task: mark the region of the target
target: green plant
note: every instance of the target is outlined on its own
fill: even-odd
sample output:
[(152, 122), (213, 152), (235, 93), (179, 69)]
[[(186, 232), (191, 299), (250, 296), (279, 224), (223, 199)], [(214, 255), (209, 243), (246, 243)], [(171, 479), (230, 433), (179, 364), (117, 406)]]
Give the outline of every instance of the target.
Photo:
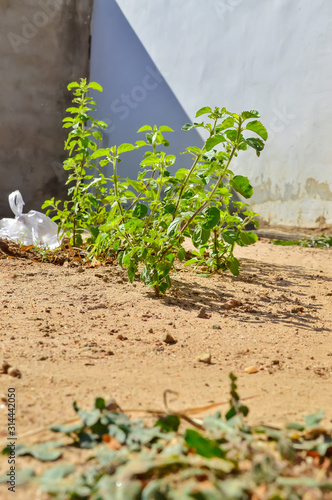
[[(201, 128), (208, 134), (203, 147), (187, 147), (183, 154), (192, 156), (191, 166), (187, 169), (182, 168), (172, 173), (176, 157), (163, 151), (170, 145), (164, 134), (174, 131), (166, 126), (142, 126), (137, 133), (145, 133), (145, 140), (139, 140), (134, 144), (127, 143), (109, 148), (98, 148), (91, 136), (99, 140), (102, 136), (93, 128), (105, 126), (102, 122), (94, 121), (88, 114), (90, 104), (96, 104), (86, 95), (90, 87), (100, 89), (96, 83), (87, 85), (85, 79), (79, 83), (71, 83), (68, 88), (76, 88), (74, 102), (78, 106), (67, 110), (76, 117), (65, 118), (65, 127), (72, 127), (65, 148), (75, 155), (65, 162), (64, 168), (71, 171), (67, 182), (75, 184), (68, 189), (72, 199), (64, 204), (64, 210), (59, 210), (59, 202), (49, 201), (44, 203), (57, 211), (56, 219), (70, 233), (75, 244), (81, 243), (80, 234), (85, 228), (90, 231), (89, 247), (90, 257), (106, 258), (110, 255), (116, 256), (119, 264), (128, 270), (128, 278), (132, 283), (138, 271), (142, 281), (154, 290), (157, 296), (172, 286), (170, 272), (175, 270), (175, 258), (184, 261), (186, 254), (183, 244), (186, 237), (190, 238), (194, 246), (193, 257), (183, 265), (206, 265), (209, 273), (228, 269), (235, 275), (239, 274), (240, 265), (233, 253), (235, 245), (248, 245), (257, 242), (257, 235), (245, 228), (250, 223), (257, 227), (257, 214), (248, 209), (248, 204), (240, 201), (231, 202), (233, 189), (247, 200), (253, 195), (253, 189), (247, 177), (234, 174), (230, 167), (233, 159), (241, 152), (253, 147), (258, 157), (264, 148), (264, 142), (267, 138), (267, 131), (258, 119), (258, 111), (245, 111), (240, 114), (232, 113), (225, 109), (205, 107), (197, 111), (196, 118), (207, 114), (207, 121), (184, 125), (183, 129)], [(143, 147), (147, 149), (140, 164), (141, 169), (136, 180), (127, 178), (120, 165), (124, 153)], [(114, 173), (107, 179), (102, 173), (102, 168), (110, 164)], [(98, 170), (99, 176), (93, 180), (93, 174), (87, 174), (88, 169)], [(108, 193), (105, 185), (108, 180), (112, 186)], [(247, 137), (253, 132), (256, 137)], [(85, 126), (90, 119), (91, 126)]]
[(295, 240), (283, 240), (273, 239), (272, 241), (274, 245), (289, 246), (311, 247), (324, 248), (328, 248), (332, 246), (332, 236), (328, 236), (323, 233), (322, 235), (318, 236), (308, 237)]
[[(72, 464), (64, 463), (50, 468), (38, 477), (32, 468), (15, 471), (18, 484), (34, 482), (53, 497), (59, 500), (71, 499), (92, 500), (102, 499), (139, 500), (174, 500), (179, 499), (222, 500), (248, 500), (256, 498), (271, 500), (299, 500), (303, 498), (328, 498), (332, 491), (331, 462), (332, 443), (331, 432), (322, 426), (323, 411), (306, 416), (303, 424), (293, 422), (280, 429), (266, 425), (250, 426), (244, 423), (249, 410), (243, 405), (237, 392), (236, 377), (231, 373), (230, 406), (223, 418), (220, 412), (209, 415), (203, 419), (190, 419), (186, 413), (169, 414), (168, 412), (148, 410), (148, 414), (159, 413), (159, 418), (151, 428), (141, 420), (131, 420), (125, 413), (109, 410), (103, 398), (97, 397), (91, 411), (80, 410), (75, 402), (74, 409), (79, 418), (67, 425), (53, 425), (49, 430), (67, 436), (66, 441), (53, 441), (26, 446), (20, 442), (16, 447), (16, 453), (20, 458), (20, 464), (24, 463), (23, 456), (30, 455), (43, 462), (52, 462), (60, 458), (65, 450), (71, 450), (70, 456), (79, 456), (79, 469)], [(82, 463), (82, 449), (91, 450), (90, 458)], [(5, 455), (11, 454), (8, 446), (1, 452)], [(0, 481), (5, 482), (9, 479), (5, 472)]]
[[(108, 163), (113, 165), (113, 201), (107, 222), (99, 228), (100, 232), (93, 247), (93, 252), (116, 251), (119, 264), (128, 269), (128, 277), (132, 282), (140, 265), (140, 278), (158, 294), (163, 293), (171, 286), (170, 272), (174, 267), (175, 257), (183, 261), (186, 253), (182, 245), (186, 236), (191, 239), (196, 249), (191, 253), (195, 256), (184, 264), (206, 264), (210, 271), (228, 269), (236, 276), (239, 272), (239, 263), (233, 254), (235, 244), (246, 245), (257, 242), (257, 234), (244, 230), (250, 221), (257, 226), (256, 214), (247, 209), (248, 205), (242, 201), (233, 202), (234, 212), (230, 212), (230, 201), (232, 197), (232, 188), (245, 198), (251, 198), (253, 189), (246, 177), (234, 174), (230, 167), (232, 159), (249, 146), (255, 149), (258, 156), (263, 149), (267, 134), (266, 130), (257, 119), (259, 115), (256, 111), (244, 112), (239, 116), (224, 109), (201, 108), (196, 115), (207, 114), (211, 122), (188, 124), (183, 127), (186, 131), (199, 126), (208, 131), (208, 136), (202, 148), (188, 147), (184, 152), (194, 157), (190, 169), (179, 169), (174, 175), (169, 171), (177, 158), (173, 155), (168, 155), (159, 148), (169, 144), (162, 133), (173, 131), (167, 126), (143, 126), (138, 132), (146, 132), (145, 140), (136, 141), (135, 146), (128, 144), (94, 152), (91, 158), (106, 157), (100, 162), (102, 166)], [(137, 180), (120, 178), (118, 172), (119, 154), (140, 147), (148, 147), (150, 151), (145, 152)], [(262, 138), (244, 137), (244, 131), (253, 131)], [(221, 152), (214, 149), (218, 144), (222, 147)]]
[(78, 246), (82, 245), (82, 232), (88, 229), (93, 239), (98, 231), (98, 225), (104, 221), (107, 215), (105, 208), (108, 204), (106, 193), (106, 186), (107, 181), (100, 168), (92, 160), (92, 153), (97, 150), (97, 143), (103, 139), (100, 130), (108, 127), (104, 122), (93, 119), (90, 114), (94, 109), (95, 103), (92, 98), (88, 96), (88, 92), (91, 88), (102, 92), (102, 87), (96, 82), (87, 83), (86, 79), (81, 79), (79, 83), (73, 82), (68, 85), (68, 90), (74, 90), (73, 106), (65, 110), (72, 115), (64, 118), (63, 128), (71, 128), (65, 143), (65, 150), (68, 151), (69, 157), (64, 163), (63, 167), (68, 173), (68, 178), (66, 184), (69, 184), (68, 193), (70, 199), (65, 201), (60, 209), (61, 200), (50, 199), (46, 201), (41, 208), (48, 208), (47, 214), (56, 210), (56, 215), (51, 219), (58, 223), (61, 232), (65, 232), (71, 239), (72, 244)]

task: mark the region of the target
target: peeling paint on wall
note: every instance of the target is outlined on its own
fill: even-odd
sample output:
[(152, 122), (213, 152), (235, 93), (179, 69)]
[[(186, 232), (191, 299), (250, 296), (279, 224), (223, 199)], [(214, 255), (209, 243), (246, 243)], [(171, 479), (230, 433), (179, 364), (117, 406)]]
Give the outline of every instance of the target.
[(313, 178), (309, 178), (306, 180), (306, 184), (305, 186), (306, 192), (309, 197), (317, 198), (323, 200), (332, 201), (332, 193), (330, 189), (328, 182), (319, 182), (315, 179)]

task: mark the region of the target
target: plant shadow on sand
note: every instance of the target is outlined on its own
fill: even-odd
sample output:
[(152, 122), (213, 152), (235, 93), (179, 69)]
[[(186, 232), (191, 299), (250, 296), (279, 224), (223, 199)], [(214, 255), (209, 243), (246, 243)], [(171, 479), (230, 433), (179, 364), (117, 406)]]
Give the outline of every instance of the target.
[[(226, 315), (241, 322), (260, 324), (272, 323), (281, 324), (285, 326), (318, 332), (332, 330), (327, 327), (318, 326), (320, 320), (313, 314), (322, 309), (322, 305), (317, 299), (313, 300), (310, 295), (311, 283), (318, 278), (322, 281), (332, 282), (331, 278), (307, 272), (302, 266), (286, 266), (267, 264), (248, 259), (241, 259), (242, 270), (239, 276), (235, 277), (228, 274), (216, 274), (209, 278), (199, 277), (199, 281), (185, 282), (174, 278), (172, 290), (162, 299), (164, 304), (171, 307), (176, 306), (184, 310), (199, 312), (202, 307), (206, 308), (206, 314), (217, 313), (223, 316)], [(241, 305), (227, 310), (223, 307), (231, 300), (241, 301)], [(250, 290), (244, 291), (241, 285), (250, 286)]]

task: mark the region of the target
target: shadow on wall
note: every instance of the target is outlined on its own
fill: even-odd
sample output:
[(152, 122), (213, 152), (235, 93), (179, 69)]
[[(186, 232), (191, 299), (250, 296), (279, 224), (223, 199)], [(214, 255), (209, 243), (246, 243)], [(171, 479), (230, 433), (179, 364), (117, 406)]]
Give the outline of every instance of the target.
[[(176, 133), (165, 133), (165, 137), (170, 141), (170, 146), (164, 150), (176, 155), (177, 159), (174, 168), (188, 167), (190, 159), (187, 155), (179, 155), (187, 146), (195, 146), (202, 147), (203, 141), (197, 131), (184, 132), (180, 129), (184, 124), (191, 121), (151, 58), (124, 15), (115, 0), (94, 0), (92, 31), (91, 64), (90, 71), (91, 79), (101, 84), (105, 91), (101, 94), (95, 95), (97, 104), (96, 117), (106, 122), (108, 127), (104, 132), (103, 146), (107, 147), (125, 142), (133, 143), (137, 140), (145, 138), (143, 133), (137, 135), (137, 130), (143, 125), (169, 125)], [(144, 149), (124, 154), (121, 166), (120, 176), (136, 178)]]

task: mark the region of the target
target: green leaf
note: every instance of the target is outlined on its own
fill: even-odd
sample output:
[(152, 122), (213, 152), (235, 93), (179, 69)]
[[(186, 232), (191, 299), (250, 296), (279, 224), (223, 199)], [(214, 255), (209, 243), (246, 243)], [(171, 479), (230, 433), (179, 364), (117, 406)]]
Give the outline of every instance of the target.
[(221, 134), (217, 134), (207, 139), (205, 147), (206, 151), (210, 151), (213, 147), (220, 143), (225, 142), (226, 140), (225, 136)]
[(225, 130), (234, 126), (234, 118), (232, 117), (227, 117), (222, 123), (216, 127), (216, 132), (218, 133), (223, 130)]
[(123, 143), (125, 144), (120, 145), (117, 150), (117, 154), (122, 154), (120, 153), (131, 151), (135, 149), (135, 146), (133, 144), (127, 143)]
[(179, 168), (175, 174), (175, 177), (180, 180), (181, 180), (185, 179), (189, 171), (189, 170), (184, 168)]
[[(15, 473), (15, 486), (19, 486), (26, 483), (31, 481), (34, 476), (35, 478), (36, 474), (34, 470), (35, 469), (27, 468), (23, 468), (25, 469), (16, 470)], [(9, 479), (9, 478), (6, 472), (5, 474), (1, 475), (0, 478), (0, 483), (6, 483)]]
[(268, 136), (267, 130), (266, 129), (259, 120), (255, 120), (248, 123), (247, 122), (246, 129), (249, 130), (253, 131), (265, 140), (267, 140)]
[(239, 238), (241, 242), (245, 245), (249, 245), (253, 244), (257, 242), (258, 238), (257, 234), (249, 231), (245, 232), (241, 232), (239, 235)]
[(102, 92), (103, 90), (102, 86), (96, 82), (90, 82), (88, 86), (88, 88), (94, 89), (99, 91)]
[(173, 132), (175, 131), (171, 128), (167, 126), (160, 126), (159, 129), (161, 132)]
[(194, 122), (193, 124), (187, 123), (181, 127), (182, 130), (187, 131), (188, 131), (194, 128), (200, 127), (204, 127), (204, 122), (198, 123)]
[(194, 153), (195, 155), (200, 156), (202, 154), (202, 150), (200, 148), (196, 147), (187, 147), (185, 151), (186, 152), (190, 153)]
[(165, 282), (164, 282), (159, 285), (158, 286), (159, 292), (163, 294), (165, 293), (168, 288), (168, 284)]
[(105, 148), (100, 148), (91, 155), (91, 159), (100, 158), (98, 157), (107, 156), (109, 154), (110, 150)]
[(255, 110), (251, 110), (249, 111), (245, 111), (241, 113), (241, 116), (243, 120), (249, 119), (252, 118), (259, 118), (260, 116), (259, 112)]
[(203, 107), (201, 108), (197, 111), (195, 116), (196, 118), (204, 114), (208, 113), (212, 113), (212, 109), (209, 107)]
[(197, 248), (201, 246), (206, 244), (208, 242), (210, 235), (210, 230), (206, 229), (201, 226), (197, 225), (195, 228), (192, 238), (192, 241), (195, 247)]
[(135, 144), (137, 148), (142, 147), (146, 145), (146, 142), (143, 140), (138, 140), (140, 141), (136, 141)]
[(136, 132), (139, 133), (146, 131), (152, 131), (152, 127), (148, 125), (144, 125), (146, 126), (143, 126)]
[(65, 425), (61, 425), (63, 424), (57, 425), (53, 425), (49, 427), (52, 432), (61, 432), (67, 434), (71, 434), (69, 433), (76, 432), (82, 430), (84, 425), (81, 423), (75, 423), (77, 424)]
[(214, 206), (210, 206), (204, 213), (205, 218), (205, 222), (201, 225), (204, 229), (209, 230), (213, 228), (219, 223), (220, 219), (220, 211)]
[(178, 416), (174, 415), (164, 415), (166, 416), (160, 418), (155, 424), (155, 426), (159, 426), (162, 430), (162, 431), (167, 432), (177, 431), (179, 427), (180, 423), (180, 419)]
[(259, 156), (261, 151), (264, 149), (264, 144), (262, 140), (257, 138), (247, 138), (246, 141), (247, 144), (251, 147), (256, 150), (257, 157), (258, 156)]
[(90, 411), (79, 410), (78, 413), (84, 424), (89, 427), (93, 426), (99, 419), (100, 417), (100, 409), (96, 408)]
[(131, 282), (129, 283), (133, 283), (133, 282), (135, 278), (135, 274), (136, 270), (135, 267), (131, 266), (130, 266), (127, 271), (129, 281)]
[(85, 432), (82, 432), (78, 434), (80, 445), (81, 448), (87, 449), (91, 449), (95, 447), (98, 443), (96, 439), (93, 434)]
[(188, 447), (194, 449), (196, 453), (206, 458), (211, 458), (215, 457), (222, 458), (225, 456), (225, 452), (221, 448), (216, 440), (210, 440), (203, 437), (200, 433), (195, 430), (191, 429), (187, 429), (185, 435), (185, 441)]
[(224, 134), (229, 140), (233, 142), (237, 142), (238, 136), (238, 131), (234, 129), (227, 129), (224, 133)]
[(45, 443), (37, 444), (30, 446), (26, 446), (22, 444), (18, 444), (16, 447), (16, 455), (19, 456), (27, 455), (31, 455), (35, 458), (41, 461), (53, 461), (58, 459), (62, 455), (62, 451), (58, 449), (63, 445), (55, 441)]
[(176, 205), (174, 203), (170, 203), (164, 206), (164, 212), (166, 213), (173, 214), (175, 210)]
[(250, 184), (248, 178), (240, 175), (237, 175), (229, 182), (233, 189), (247, 199), (251, 197), (253, 194), (253, 188)]
[(240, 266), (240, 262), (234, 257), (226, 263), (227, 267), (234, 276), (238, 276), (239, 274)]
[(184, 263), (184, 267), (191, 265), (198, 262), (198, 258), (194, 257), (196, 258), (193, 258), (189, 260)]
[(102, 141), (103, 137), (101, 133), (102, 132), (96, 131), (94, 131), (92, 135), (97, 139), (97, 140)]
[(70, 464), (63, 464), (65, 465), (60, 465), (53, 467), (45, 472), (41, 477), (41, 482), (46, 482), (50, 480), (56, 480), (60, 481), (62, 479), (75, 472), (75, 466)]
[(95, 408), (100, 410), (104, 410), (106, 408), (105, 399), (100, 397), (97, 397), (95, 400)]
[(70, 82), (72, 83), (68, 84), (67, 89), (69, 90), (73, 90), (71, 89), (76, 88), (80, 86), (77, 82)]
[(318, 426), (318, 425), (324, 417), (325, 411), (324, 413), (324, 409), (321, 409), (319, 412), (305, 416), (305, 424), (306, 428), (310, 427), (314, 427)]
[(176, 160), (176, 156), (174, 155), (168, 155), (165, 157), (165, 161), (168, 166), (172, 165), (174, 164)]
[(305, 430), (305, 426), (302, 424), (295, 422), (288, 422), (286, 425), (286, 429), (294, 430), (303, 431)]
[(134, 209), (133, 214), (135, 217), (140, 218), (144, 217), (148, 212), (148, 207), (145, 205), (141, 203), (137, 203)]
[(78, 114), (80, 112), (79, 109), (79, 108), (74, 107), (70, 107), (66, 109), (66, 112), (69, 112), (74, 114)]
[(167, 235), (170, 236), (174, 236), (178, 229), (178, 227), (182, 219), (181, 217), (176, 217), (170, 224), (167, 230)]
[(178, 259), (182, 262), (184, 259), (186, 254), (186, 250), (182, 247), (178, 250), (177, 255)]
[(146, 188), (145, 184), (141, 181), (132, 180), (128, 178), (126, 180), (129, 185), (130, 185), (139, 193), (146, 190)]
[(140, 164), (142, 166), (150, 166), (155, 165), (159, 163), (160, 159), (157, 155), (153, 155), (153, 154), (144, 159)]

